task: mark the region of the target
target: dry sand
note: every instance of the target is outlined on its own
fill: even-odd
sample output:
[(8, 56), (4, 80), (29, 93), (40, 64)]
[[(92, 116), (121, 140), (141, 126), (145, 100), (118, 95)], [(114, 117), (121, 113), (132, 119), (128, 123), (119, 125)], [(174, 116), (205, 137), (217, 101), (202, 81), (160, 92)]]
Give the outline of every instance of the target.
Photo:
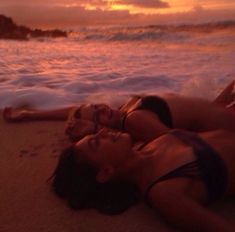
[[(154, 211), (142, 204), (137, 205), (121, 215), (115, 216), (107, 216), (99, 214), (94, 210), (74, 211), (67, 207), (64, 201), (56, 197), (51, 190), (50, 186), (46, 181), (50, 176), (55, 168), (60, 151), (68, 143), (64, 133), (64, 122), (32, 122), (10, 123), (4, 122), (1, 115), (0, 120), (0, 133), (1, 137), (0, 142), (0, 232), (89, 232), (150, 232), (154, 231), (163, 232), (175, 231), (167, 226), (162, 222)], [(213, 209), (230, 220), (235, 221), (235, 200), (229, 200), (213, 206)]]

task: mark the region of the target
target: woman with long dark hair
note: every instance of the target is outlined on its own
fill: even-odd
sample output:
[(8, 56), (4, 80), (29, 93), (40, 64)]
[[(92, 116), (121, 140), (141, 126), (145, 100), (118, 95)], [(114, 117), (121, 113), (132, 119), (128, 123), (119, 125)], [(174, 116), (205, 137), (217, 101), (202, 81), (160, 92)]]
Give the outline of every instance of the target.
[(235, 231), (235, 226), (208, 209), (208, 205), (227, 196), (235, 196), (235, 133), (221, 130), (199, 133), (190, 132), (182, 130), (172, 130), (150, 142), (134, 145), (129, 134), (110, 131), (102, 129), (99, 133), (87, 136), (71, 146), (62, 153), (57, 167), (52, 177), (52, 186), (57, 195), (67, 200), (70, 206), (78, 209), (95, 208), (106, 214), (114, 214), (122, 212), (141, 199), (145, 200), (147, 204), (154, 208), (173, 226), (185, 231), (207, 232), (216, 231), (231, 232)]

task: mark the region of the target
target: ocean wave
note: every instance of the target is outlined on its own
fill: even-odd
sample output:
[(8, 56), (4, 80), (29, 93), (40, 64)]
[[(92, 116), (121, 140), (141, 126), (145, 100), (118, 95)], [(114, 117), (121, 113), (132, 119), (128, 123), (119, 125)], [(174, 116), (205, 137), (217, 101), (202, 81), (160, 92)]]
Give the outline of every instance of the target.
[(147, 28), (158, 29), (172, 31), (178, 31), (203, 32), (211, 32), (214, 30), (232, 29), (231, 28), (235, 29), (235, 21), (231, 20), (229, 21), (225, 21), (211, 22), (200, 24), (188, 24), (170, 25), (153, 25), (147, 26)]
[[(0, 49), (1, 53), (0, 62), (0, 108), (7, 106), (20, 107), (25, 105), (35, 108), (54, 108), (86, 102), (104, 102), (116, 105), (134, 94), (144, 94), (172, 92), (211, 99), (229, 82), (235, 77), (234, 61), (235, 35), (231, 26), (224, 30), (220, 29), (213, 32), (201, 32), (180, 30), (172, 29), (149, 27), (89, 28), (84, 28), (68, 38), (40, 42), (32, 40), (26, 42), (20, 41), (0, 41)], [(86, 38), (88, 42), (81, 42)]]
[(123, 30), (116, 31), (118, 30), (112, 31), (114, 30), (106, 31), (102, 31), (96, 32), (98, 31), (91, 31), (83, 33), (79, 32), (75, 33), (73, 36), (74, 39), (80, 41), (108, 41), (113, 42), (118, 41), (116, 42), (127, 41), (129, 42), (134, 41), (166, 41), (182, 41), (187, 39), (191, 36), (190, 35), (183, 33), (179, 33), (163, 31), (149, 29), (148, 28), (141, 30), (131, 30), (127, 29)]
[(201, 24), (191, 24), (169, 25), (155, 25), (132, 27), (111, 27), (89, 28), (83, 28), (75, 32), (70, 32), (70, 38), (79, 41), (118, 41), (116, 42), (125, 41), (129, 42), (134, 41), (155, 41), (159, 42), (163, 41), (168, 42), (183, 42), (188, 40), (195, 36), (195, 33), (201, 33), (205, 34), (216, 32), (223, 30), (228, 30), (230, 31), (235, 30), (235, 21), (225, 21), (223, 22), (217, 22)]

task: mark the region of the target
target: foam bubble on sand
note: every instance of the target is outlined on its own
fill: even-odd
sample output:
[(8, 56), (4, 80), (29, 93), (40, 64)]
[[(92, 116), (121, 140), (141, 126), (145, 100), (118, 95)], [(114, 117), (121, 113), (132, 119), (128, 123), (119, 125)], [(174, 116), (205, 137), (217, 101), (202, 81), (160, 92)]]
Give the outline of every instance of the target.
[(33, 108), (50, 108), (54, 106), (62, 106), (67, 104), (66, 98), (62, 93), (55, 90), (54, 91), (50, 90), (50, 91), (46, 88), (34, 88), (32, 89), (22, 89), (15, 91), (10, 91), (8, 90), (1, 92), (0, 97), (1, 100), (0, 104), (1, 108), (8, 107), (6, 106), (11, 106), (16, 108), (25, 106)]
[(216, 91), (218, 90), (218, 79), (216, 82), (216, 80), (212, 78), (208, 78), (194, 77), (185, 83), (182, 87), (181, 94), (188, 96), (201, 97), (212, 100), (213, 99), (214, 99), (216, 95)]

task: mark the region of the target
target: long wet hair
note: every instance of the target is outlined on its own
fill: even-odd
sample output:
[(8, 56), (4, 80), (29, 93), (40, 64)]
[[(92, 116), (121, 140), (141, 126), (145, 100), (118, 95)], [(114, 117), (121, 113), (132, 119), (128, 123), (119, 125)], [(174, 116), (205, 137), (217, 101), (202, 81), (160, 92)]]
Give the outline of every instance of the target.
[(75, 154), (82, 151), (75, 151), (74, 147), (70, 146), (63, 151), (61, 155), (57, 166), (52, 177), (52, 187), (55, 193), (60, 197), (66, 199), (70, 207), (74, 209), (81, 209), (96, 208), (99, 212), (110, 215), (122, 213), (126, 210), (131, 206), (138, 202), (139, 196), (136, 186), (130, 184), (124, 181), (112, 181), (105, 183), (100, 183), (96, 181), (97, 168), (83, 161), (78, 161), (78, 159), (75, 159)]

